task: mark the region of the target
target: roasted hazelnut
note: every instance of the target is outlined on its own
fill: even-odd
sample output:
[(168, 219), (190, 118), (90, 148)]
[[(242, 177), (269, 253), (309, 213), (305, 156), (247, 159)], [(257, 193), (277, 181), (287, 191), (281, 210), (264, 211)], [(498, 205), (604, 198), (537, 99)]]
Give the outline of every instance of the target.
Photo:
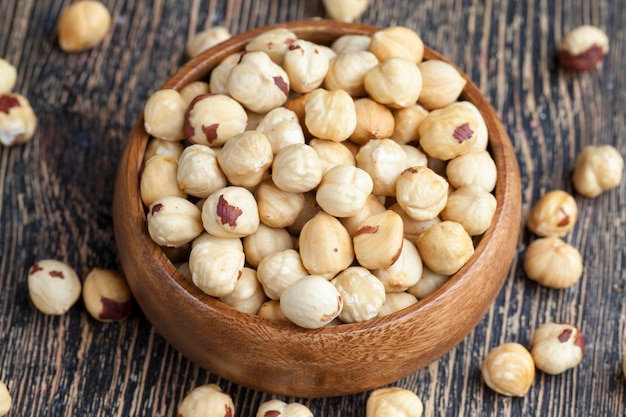
[(462, 76), (460, 72), (452, 65), (444, 61), (434, 59), (426, 61), (422, 61), (418, 65), (422, 77), (422, 89), (419, 98), (419, 103), (429, 110), (432, 110), (444, 107), (456, 101), (460, 95), (467, 82)]
[(0, 416), (5, 417), (10, 410), (12, 405), (12, 399), (9, 390), (4, 382), (0, 381)]
[(285, 289), (292, 283), (310, 274), (303, 264), (298, 251), (291, 249), (280, 250), (267, 255), (259, 263), (257, 269), (257, 277), (266, 295), (271, 299), (278, 300)]
[(352, 98), (345, 90), (327, 90), (320, 88), (310, 93), (306, 101), (305, 108), (305, 124), (309, 132), (317, 138), (331, 140), (336, 142), (340, 142), (349, 138), (353, 133), (357, 123), (355, 106)]
[(178, 407), (176, 417), (196, 417), (209, 416), (232, 417), (235, 413), (235, 407), (229, 394), (224, 393), (218, 385), (214, 384), (206, 384), (195, 388), (185, 396), (183, 400)]
[(66, 263), (51, 259), (46, 259), (35, 262), (29, 270), (27, 284), (30, 297), (36, 308), (45, 314), (56, 315), (61, 315), (65, 313), (73, 306), (80, 296), (81, 292), (81, 282), (75, 270)]
[(186, 137), (192, 142), (213, 147), (217, 147), (222, 145), (229, 139), (242, 132), (247, 128), (248, 116), (245, 110), (239, 102), (228, 96), (223, 94), (213, 94), (208, 94), (197, 96), (188, 106), (185, 117), (184, 129)]
[(416, 284), (408, 288), (407, 292), (413, 295), (420, 300), (432, 294), (444, 285), (448, 281), (449, 277), (448, 275), (440, 274), (436, 273), (424, 265), (422, 272), (422, 276)]
[(237, 186), (228, 186), (217, 190), (206, 198), (202, 206), (202, 222), (206, 231), (215, 236), (226, 238), (241, 238), (256, 232), (260, 221), (259, 216), (257, 203), (252, 193), (245, 188)]
[(243, 238), (243, 247), (247, 263), (256, 268), (262, 259), (271, 254), (279, 251), (294, 248), (294, 243), (292, 237), (286, 229), (282, 228), (273, 228), (261, 223), (256, 232)]
[(298, 93), (305, 93), (310, 92), (321, 86), (328, 71), (329, 65), (329, 60), (325, 54), (321, 53), (320, 46), (312, 42), (301, 39), (297, 39), (288, 47), (283, 59), (282, 66), (288, 75), (291, 89)]
[(324, 7), (330, 18), (337, 21), (348, 22), (352, 22), (360, 17), (368, 7), (370, 0), (323, 0)]
[(396, 261), (388, 267), (380, 269), (374, 270), (373, 273), (384, 285), (385, 293), (405, 291), (410, 287), (416, 284), (420, 279), (422, 275), (423, 264), (420, 256), (414, 243), (404, 238), (401, 251)]
[(580, 152), (576, 159), (572, 180), (574, 187), (579, 194), (591, 198), (597, 197), (603, 192), (616, 187), (621, 183), (622, 175), (624, 168), (624, 158), (615, 147), (608, 145), (601, 146), (587, 146)]
[(257, 410), (256, 417), (313, 417), (313, 413), (304, 405), (296, 402), (288, 403), (277, 399), (273, 399), (262, 403)]
[(474, 150), (474, 146), (478, 137), (478, 133), (479, 119), (473, 110), (457, 102), (444, 107), (430, 112), (421, 122), (419, 126), (419, 143), (423, 150), (430, 156), (443, 161), (447, 161), (458, 156), (468, 153)]
[(8, 94), (11, 93), (16, 83), (17, 77), (17, 69), (10, 63), (7, 60), (0, 58), (0, 95)]
[(419, 397), (412, 391), (398, 387), (388, 387), (374, 390), (369, 396), (366, 405), (366, 417), (421, 417), (423, 413), (423, 404)]
[(572, 286), (581, 278), (583, 270), (582, 256), (578, 250), (555, 236), (551, 236), (535, 240), (527, 247), (524, 255), (523, 268), (528, 278), (544, 286), (559, 289), (567, 288)]
[(245, 47), (245, 51), (261, 51), (266, 53), (274, 63), (281, 65), (285, 54), (289, 47), (298, 37), (291, 31), (285, 28), (274, 28), (276, 29), (267, 30), (258, 35), (247, 43)]
[(322, 178), (322, 168), (320, 159), (315, 151), (311, 146), (302, 143), (289, 145), (281, 149), (275, 156), (272, 165), (272, 180), (276, 186), (285, 191), (296, 193), (303, 193), (314, 189), (320, 182)]
[(463, 226), (470, 236), (477, 236), (483, 234), (491, 224), (494, 215), (496, 210), (497, 202), (495, 196), (478, 185), (467, 185), (453, 191), (448, 197), (446, 205), (441, 214), (442, 219), (455, 221)]
[(497, 180), (497, 168), (495, 162), (487, 150), (481, 150), (462, 155), (452, 159), (446, 164), (446, 177), (452, 186), (456, 188), (474, 184), (481, 186), (486, 191), (490, 192), (494, 190)]
[(171, 196), (186, 198), (187, 194), (179, 188), (177, 176), (178, 168), (178, 159), (168, 156), (160, 154), (155, 154), (146, 161), (144, 165), (140, 180), (140, 193), (142, 201), (147, 208), (156, 200), (162, 197)]
[(268, 178), (259, 184), (254, 193), (257, 203), (260, 221), (266, 225), (272, 227), (280, 228), (289, 226), (293, 224), (304, 207), (305, 201), (305, 196), (301, 193), (295, 193), (283, 190), (278, 187), (272, 182), (271, 178)]
[(194, 240), (189, 258), (189, 266), (193, 283), (203, 292), (214, 297), (223, 297), (232, 293), (243, 272), (245, 257), (241, 240), (237, 238), (221, 238), (204, 233)]
[(417, 237), (416, 243), (418, 250), (425, 265), (435, 272), (446, 275), (451, 275), (455, 273), (467, 262), (474, 252), (473, 242), (466, 230), (458, 223), (450, 221), (443, 221), (432, 226)]
[(223, 146), (217, 157), (220, 166), (227, 178), (230, 184), (243, 187), (250, 188), (255, 186), (261, 182), (272, 163), (273, 159), (272, 145), (264, 134), (257, 131), (247, 130), (230, 138)]
[(396, 198), (397, 202), (410, 218), (419, 221), (424, 221), (437, 217), (446, 206), (448, 199), (449, 185), (447, 181), (429, 168), (425, 166), (406, 168), (399, 176), (396, 183)]
[(177, 179), (180, 190), (194, 197), (205, 198), (215, 191), (227, 185), (227, 179), (218, 162), (217, 154), (214, 149), (205, 145), (193, 144), (184, 149), (178, 160)]
[(356, 127), (349, 139), (353, 142), (362, 145), (373, 139), (381, 139), (390, 138), (394, 130), (394, 117), (391, 111), (385, 106), (376, 102), (369, 98), (361, 98), (354, 101), (357, 122)]
[(353, 51), (347, 51), (338, 53), (336, 57), (330, 60), (329, 64), (329, 68), (322, 87), (328, 90), (340, 89), (346, 91), (351, 97), (361, 97), (366, 95), (364, 80), (366, 74), (372, 69), (377, 66), (379, 62), (373, 53), (365, 50), (357, 50)]
[(58, 39), (61, 49), (66, 52), (78, 52), (90, 49), (98, 45), (104, 38), (109, 30), (111, 23), (111, 14), (104, 4), (100, 1), (88, 0), (81, 0), (73, 3), (63, 10), (59, 18), (57, 29), (58, 31)]
[(342, 310), (343, 306), (343, 299), (339, 292), (333, 284), (324, 277), (319, 275), (308, 275), (294, 282), (285, 289), (280, 298), (280, 306), (283, 313), (289, 320), (301, 327), (312, 329), (323, 327), (338, 317)]
[(22, 144), (30, 140), (33, 136), (36, 130), (38, 122), (35, 114), (27, 98), (21, 94), (13, 93), (11, 94), (0, 94), (0, 143), (5, 146), (10, 146)]
[(339, 221), (338, 219), (323, 211), (320, 211), (310, 220), (304, 225), (301, 231), (299, 239), (299, 246), (300, 254), (303, 264), (310, 274), (329, 276), (332, 277), (352, 264), (354, 257), (354, 250), (351, 236)]
[(202, 233), (203, 227), (200, 208), (184, 198), (173, 196), (166, 196), (155, 200), (149, 207), (147, 216), (148, 230), (150, 236), (154, 242), (161, 246), (174, 247), (180, 247), (190, 242)]
[(323, 175), (325, 174), (331, 169), (337, 166), (346, 164), (354, 166), (356, 163), (354, 155), (350, 149), (346, 144), (346, 142), (336, 142), (324, 139), (313, 139), (309, 141), (309, 145), (315, 150), (321, 162)]
[(335, 286), (342, 297), (344, 301), (343, 309), (339, 316), (340, 320), (345, 323), (352, 323), (368, 320), (377, 316), (385, 300), (385, 289), (382, 282), (368, 270), (362, 267), (356, 266), (348, 268), (341, 272), (331, 281)]
[(93, 318), (99, 321), (106, 322), (120, 321), (125, 319), (131, 314), (132, 300), (132, 294), (129, 286), (124, 276), (118, 272), (113, 270), (94, 268), (87, 275), (83, 284), (82, 293), (83, 301), (87, 310)]
[(316, 199), (321, 208), (328, 213), (337, 217), (348, 217), (358, 214), (363, 208), (366, 202), (367, 197), (371, 194), (373, 187), (373, 181), (369, 174), (365, 171), (353, 165), (347, 164), (342, 164), (334, 167), (324, 174), (316, 193)]
[(378, 314), (378, 317), (383, 317), (397, 312), (414, 304), (418, 302), (418, 299), (413, 295), (407, 292), (391, 292), (386, 294), (385, 301)]
[(382, 62), (390, 58), (399, 57), (407, 60), (415, 64), (422, 62), (424, 51), (424, 45), (422, 40), (418, 34), (413, 30), (409, 28), (400, 26), (391, 26), (379, 30), (372, 35), (369, 50)]
[(273, 153), (276, 154), (284, 147), (291, 144), (305, 144), (304, 134), (297, 115), (295, 112), (284, 107), (279, 107), (272, 110), (263, 116), (256, 127), (256, 131), (265, 134), (271, 145)]
[(197, 33), (189, 40), (186, 46), (186, 55), (191, 58), (198, 56), (203, 52), (220, 43), (231, 38), (232, 36), (227, 28), (220, 26), (217, 26), (208, 28)]
[(533, 233), (541, 237), (552, 236), (564, 237), (574, 226), (577, 220), (578, 212), (578, 208), (575, 199), (569, 193), (559, 190), (552, 190), (541, 197), (531, 209), (527, 222), (527, 228)]
[(393, 57), (383, 61), (367, 72), (364, 78), (364, 86), (367, 93), (377, 102), (388, 106), (392, 108), (402, 108), (414, 105), (417, 101), (422, 89), (422, 77), (419, 68), (412, 62), (404, 58), (397, 57)]
[(261, 306), (267, 299), (266, 295), (260, 283), (257, 278), (257, 271), (251, 268), (244, 267), (240, 276), (232, 292), (226, 296), (220, 297), (220, 301), (238, 310), (251, 314), (256, 314)]
[(399, 144), (391, 139), (372, 139), (359, 149), (356, 158), (357, 167), (365, 171), (372, 177), (373, 183), (373, 193), (377, 195), (392, 196), (396, 195), (396, 183), (406, 166), (406, 153)]
[(531, 344), (531, 354), (537, 368), (546, 373), (555, 375), (561, 373), (578, 365), (582, 360), (585, 349), (585, 340), (584, 336), (577, 327), (569, 324), (559, 323), (545, 323), (537, 328), (533, 334)]
[(404, 108), (396, 109), (393, 111), (394, 119), (394, 131), (390, 137), (398, 143), (403, 144), (419, 140), (419, 125), (424, 118), (428, 115), (429, 111), (420, 105), (418, 103)]
[(481, 370), (484, 381), (491, 389), (503, 395), (523, 397), (528, 391), (533, 382), (535, 375), (535, 366), (533, 358), (528, 350), (520, 344), (516, 343), (504, 343), (490, 350), (481, 366)]
[(353, 239), (355, 255), (360, 265), (371, 270), (386, 268), (390, 266), (397, 261), (402, 252), (403, 242), (403, 227), (401, 218), (398, 214), (390, 210), (387, 210), (379, 214), (376, 214), (368, 218), (361, 223), (355, 232)]
[(589, 25), (582, 25), (572, 30), (566, 34), (559, 44), (557, 58), (560, 65), (565, 68), (577, 72), (581, 72), (590, 70), (598, 64), (609, 50), (609, 39), (605, 32), (599, 28)]

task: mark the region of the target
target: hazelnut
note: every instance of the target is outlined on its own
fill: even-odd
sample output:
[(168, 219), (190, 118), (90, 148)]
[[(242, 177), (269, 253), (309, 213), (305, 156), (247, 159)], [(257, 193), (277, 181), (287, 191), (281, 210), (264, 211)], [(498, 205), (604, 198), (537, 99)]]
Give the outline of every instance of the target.
[(10, 63), (4, 59), (0, 58), (0, 95), (8, 94), (11, 93), (16, 83), (17, 77), (17, 69)]
[(327, 74), (324, 80), (323, 87), (328, 90), (340, 89), (346, 91), (351, 97), (361, 97), (366, 95), (364, 80), (366, 74), (372, 69), (377, 66), (379, 62), (374, 54), (366, 50), (361, 50), (339, 52), (336, 57), (330, 60)]
[(391, 139), (372, 139), (359, 149), (356, 158), (357, 167), (365, 171), (372, 177), (373, 183), (373, 193), (377, 195), (394, 196), (396, 193), (396, 183), (406, 166), (406, 153), (400, 145)]
[(480, 150), (462, 155), (452, 159), (446, 164), (446, 177), (452, 186), (456, 188), (474, 184), (481, 186), (486, 191), (491, 192), (494, 190), (497, 180), (497, 168), (495, 162), (487, 150)]
[(444, 61), (433, 59), (427, 61), (423, 61), (418, 64), (418, 67), (422, 76), (422, 89), (419, 98), (419, 103), (429, 110), (432, 110), (444, 107), (456, 101), (460, 95), (467, 82), (456, 68), (452, 65)]
[(598, 28), (590, 25), (582, 25), (568, 32), (561, 41), (558, 47), (558, 53), (557, 58), (560, 65), (569, 70), (580, 72), (587, 71), (593, 68), (601, 61), (609, 49), (609, 41), (605, 32)]
[(261, 182), (272, 163), (273, 159), (272, 145), (264, 134), (257, 131), (247, 130), (230, 138), (223, 146), (217, 157), (219, 165), (226, 176), (230, 184), (248, 188), (253, 187)]
[(235, 415), (235, 407), (231, 397), (227, 394), (223, 392), (219, 386), (215, 384), (205, 384), (195, 388), (185, 396), (183, 400), (178, 407), (176, 415), (179, 417), (194, 417), (211, 416), (230, 417)]
[(481, 366), (481, 370), (484, 381), (491, 389), (502, 395), (522, 397), (527, 393), (534, 380), (535, 374), (535, 366), (532, 355), (525, 347), (517, 343), (504, 343), (490, 350)]
[(257, 271), (251, 268), (244, 267), (242, 273), (237, 282), (233, 291), (229, 294), (220, 298), (220, 301), (238, 310), (251, 314), (256, 314), (261, 306), (267, 299), (266, 295), (260, 283), (257, 278)]
[(304, 267), (312, 274), (333, 276), (350, 266), (354, 259), (354, 251), (352, 239), (348, 232), (339, 221), (338, 219), (323, 211), (320, 211), (310, 220), (304, 225), (301, 231), (299, 239), (299, 246), (300, 254)]
[(474, 252), (473, 242), (470, 236), (461, 224), (451, 221), (443, 221), (432, 226), (417, 237), (416, 242), (418, 250), (425, 265), (435, 272), (446, 275), (451, 275), (455, 273), (467, 262)]
[(180, 89), (179, 93), (186, 103), (190, 104), (195, 97), (206, 94), (211, 92), (210, 83), (203, 81), (193, 81)]
[(418, 302), (418, 299), (413, 295), (407, 292), (391, 292), (386, 294), (385, 301), (378, 314), (378, 317), (383, 317), (397, 312), (414, 304)]
[(257, 313), (258, 317), (270, 320), (274, 320), (286, 323), (292, 323), (283, 313), (281, 309), (279, 300), (269, 300), (262, 304)]
[(348, 217), (358, 214), (363, 208), (366, 202), (367, 197), (371, 194), (373, 187), (373, 181), (369, 174), (365, 171), (353, 165), (347, 164), (343, 164), (334, 167), (324, 174), (322, 180), (317, 188), (316, 199), (321, 208), (328, 213), (337, 217)]
[(448, 275), (440, 274), (436, 273), (424, 265), (421, 278), (419, 280), (416, 284), (408, 288), (407, 292), (413, 295), (420, 300), (427, 297), (432, 294), (444, 285), (448, 281), (449, 277)]
[(379, 139), (390, 138), (394, 130), (394, 117), (391, 111), (385, 106), (376, 102), (369, 98), (361, 98), (354, 101), (357, 122), (356, 127), (349, 139), (353, 142), (362, 145), (373, 139)]
[(174, 247), (180, 247), (190, 242), (204, 231), (201, 216), (201, 210), (191, 202), (184, 198), (173, 196), (167, 196), (155, 200), (149, 207), (147, 216), (148, 230), (150, 236), (154, 242), (161, 246)]
[(360, 265), (371, 270), (386, 268), (395, 263), (401, 255), (403, 246), (403, 228), (401, 216), (391, 210), (387, 210), (379, 214), (376, 214), (368, 218), (361, 223), (355, 232), (353, 238), (355, 255)]
[(227, 186), (227, 179), (218, 162), (217, 152), (213, 148), (199, 144), (194, 144), (185, 147), (178, 160), (177, 176), (177, 180), (180, 190), (190, 195), (201, 198), (205, 198), (218, 189)]
[(322, 139), (313, 139), (309, 141), (309, 145), (314, 149), (320, 159), (322, 167), (323, 174), (325, 174), (331, 169), (337, 166), (346, 164), (354, 166), (356, 163), (354, 155), (348, 146), (346, 141), (342, 142), (338, 142)]
[(287, 318), (298, 326), (310, 329), (314, 329), (322, 327), (334, 320), (341, 313), (343, 306), (343, 299), (339, 292), (334, 285), (323, 276), (315, 275), (309, 275), (294, 282), (285, 289), (280, 298), (280, 306), (283, 313)]
[(364, 206), (356, 215), (340, 218), (341, 223), (352, 237), (354, 234), (363, 221), (375, 214), (383, 213), (386, 209), (385, 207), (374, 194), (370, 194), (366, 199)]
[(7, 146), (11, 146), (25, 143), (33, 137), (37, 127), (37, 118), (27, 98), (21, 94), (13, 93), (11, 94), (0, 94), (0, 144)]
[(344, 301), (343, 308), (339, 316), (340, 320), (345, 323), (351, 323), (364, 321), (376, 317), (382, 307), (385, 300), (385, 289), (382, 282), (368, 270), (362, 267), (354, 266), (346, 269), (338, 274), (331, 282), (334, 284)]
[(124, 276), (116, 271), (104, 269), (94, 268), (90, 272), (86, 277), (83, 284), (82, 295), (83, 301), (87, 310), (96, 320), (106, 322), (119, 321), (123, 320), (129, 316), (131, 312), (132, 302), (132, 294), (129, 286)]
[(252, 193), (245, 188), (237, 186), (228, 186), (217, 190), (206, 198), (202, 206), (202, 222), (206, 231), (215, 236), (226, 238), (241, 238), (256, 232), (260, 221), (259, 216), (257, 203)]
[(331, 140), (336, 142), (340, 142), (349, 138), (355, 130), (357, 122), (354, 102), (351, 96), (345, 90), (327, 90), (319, 88), (309, 94), (305, 106), (305, 124), (309, 132), (317, 138)]
[(289, 226), (293, 224), (304, 207), (305, 201), (304, 194), (285, 191), (279, 188), (272, 182), (271, 178), (268, 178), (259, 184), (254, 193), (257, 203), (260, 221), (268, 226), (278, 228)]
[(287, 227), (287, 229), (292, 235), (297, 236), (301, 233), (303, 226), (318, 213), (323, 210), (319, 206), (316, 200), (316, 196), (314, 191), (303, 193), (304, 197), (304, 206), (294, 222), (294, 223)]
[(394, 120), (394, 131), (390, 137), (400, 144), (407, 144), (407, 143), (419, 140), (419, 125), (423, 119), (430, 113), (425, 108), (418, 104), (416, 104), (403, 108), (393, 110)]
[(428, 165), (428, 156), (421, 150), (415, 146), (405, 144), (401, 144), (402, 149), (404, 150), (407, 158), (406, 165), (407, 168), (411, 167), (426, 166)]
[(580, 278), (583, 272), (583, 266), (581, 254), (577, 249), (566, 243), (556, 236), (551, 236), (534, 240), (526, 249), (523, 264), (523, 268), (528, 278), (541, 284), (547, 287), (561, 289), (573, 286)]
[(324, 7), (330, 18), (337, 21), (348, 22), (352, 22), (360, 17), (368, 7), (370, 0), (323, 0)]
[(489, 134), (487, 126), (481, 112), (476, 105), (468, 101), (459, 101), (455, 103), (460, 106), (464, 107), (472, 111), (478, 123), (477, 128), (477, 135), (476, 140), (473, 144), (472, 151), (486, 150), (488, 146), (489, 142)]
[(285, 28), (274, 28), (276, 29), (267, 30), (258, 35), (247, 43), (245, 47), (245, 51), (261, 51), (266, 53), (274, 63), (281, 65), (285, 54), (289, 47), (298, 37), (291, 31)]
[(271, 299), (278, 300), (285, 289), (291, 284), (309, 274), (303, 264), (299, 252), (290, 248), (281, 251), (277, 251), (266, 256), (259, 262), (257, 269), (257, 277), (266, 295)]
[(61, 49), (66, 52), (78, 52), (90, 49), (98, 45), (103, 40), (107, 33), (111, 24), (111, 14), (104, 4), (99, 1), (89, 0), (81, 0), (73, 3), (63, 10), (59, 18), (58, 25), (58, 39)]
[(454, 190), (448, 197), (446, 205), (441, 214), (442, 219), (455, 221), (462, 225), (471, 236), (477, 236), (483, 234), (490, 226), (496, 210), (497, 202), (495, 196), (478, 185), (468, 185)]
[(585, 349), (585, 339), (583, 333), (573, 325), (560, 323), (545, 323), (536, 329), (532, 336), (531, 347), (531, 353), (534, 361), (537, 368), (546, 373), (555, 375), (561, 373), (578, 365), (582, 360)]
[(180, 142), (174, 142), (168, 141), (161, 139), (155, 138), (151, 138), (148, 143), (145, 150), (143, 158), (144, 163), (151, 157), (157, 154), (167, 156), (172, 158), (178, 160), (186, 147)]
[(209, 76), (209, 92), (216, 94), (220, 94), (229, 95), (228, 90), (228, 78), (231, 70), (238, 62), (243, 52), (237, 52), (228, 56), (217, 65), (211, 72)]
[(382, 283), (386, 292), (396, 292), (405, 291), (410, 287), (416, 284), (420, 279), (422, 275), (423, 264), (420, 256), (414, 243), (404, 238), (400, 254), (395, 262), (391, 265), (385, 268), (374, 270), (373, 273)]
[(405, 210), (396, 202), (389, 207), (389, 209), (399, 214), (402, 219), (403, 223), (404, 237), (414, 242), (417, 237), (426, 230), (433, 225), (441, 222), (441, 218), (438, 216), (425, 220), (416, 220), (409, 216)]
[(331, 45), (331, 49), (338, 55), (344, 52), (368, 51), (371, 40), (370, 36), (366, 35), (346, 34), (348, 35), (343, 35), (334, 40)]
[(419, 221), (423, 221), (432, 219), (438, 216), (446, 206), (448, 200), (449, 184), (445, 179), (426, 166), (419, 166), (405, 169), (399, 176), (396, 183), (396, 199), (398, 204), (406, 213), (411, 219)]
[(185, 135), (191, 142), (205, 145), (213, 147), (217, 147), (223, 145), (229, 139), (245, 130), (248, 122), (248, 116), (245, 110), (239, 102), (228, 96), (223, 94), (213, 94), (211, 93), (198, 96), (190, 103), (186, 111), (184, 127)]
[(237, 238), (221, 238), (204, 233), (194, 240), (189, 258), (189, 266), (193, 283), (203, 292), (214, 297), (223, 297), (232, 293), (243, 272), (245, 257), (241, 240)]
[(177, 176), (178, 168), (178, 159), (162, 154), (155, 154), (146, 161), (144, 165), (140, 180), (140, 193), (142, 201), (147, 208), (156, 200), (162, 197), (171, 196), (186, 198), (187, 194), (179, 188)]
[(12, 399), (9, 390), (4, 382), (0, 381), (0, 416), (6, 416), (10, 410), (12, 405)]
[(283, 228), (277, 228), (269, 227), (261, 222), (256, 232), (243, 238), (243, 247), (247, 263), (256, 268), (262, 259), (271, 254), (282, 250), (294, 248), (294, 243), (291, 236), (287, 230)]
[(280, 417), (313, 417), (313, 413), (304, 405), (296, 402), (288, 403), (277, 399), (273, 399), (262, 403), (257, 410), (256, 417), (273, 417), (271, 416)]
[(300, 93), (305, 93), (310, 92), (321, 86), (327, 73), (329, 66), (329, 59), (321, 51), (321, 47), (312, 42), (301, 39), (297, 39), (288, 47), (283, 59), (282, 66), (286, 72), (289, 78), (291, 90)]
[(409, 28), (400, 26), (391, 26), (380, 30), (372, 35), (372, 39), (369, 48), (370, 52), (374, 53), (380, 62), (382, 62), (390, 58), (399, 57), (407, 60), (415, 64), (419, 63), (423, 60), (424, 46), (423, 41), (415, 31)]
[(576, 159), (572, 180), (574, 187), (578, 193), (587, 197), (592, 198), (596, 197), (605, 191), (616, 187), (621, 183), (622, 175), (624, 168), (624, 159), (617, 149), (609, 145), (601, 146), (587, 146), (580, 152)]
[(527, 226), (530, 231), (535, 234), (541, 237), (552, 236), (564, 237), (574, 226), (577, 220), (578, 212), (578, 208), (575, 200), (569, 193), (559, 190), (552, 190), (541, 197), (536, 203), (531, 210), (527, 222)]
[(215, 26), (201, 31), (195, 34), (188, 42), (186, 46), (186, 53), (191, 58), (198, 56), (203, 52), (220, 43), (231, 38), (231, 34), (227, 28), (220, 26)]
[(30, 267), (28, 274), (28, 290), (31, 299), (36, 308), (45, 314), (56, 315), (61, 315), (65, 313), (73, 306), (80, 296), (81, 292), (81, 282), (75, 270), (67, 264), (62, 262), (50, 259), (45, 259), (37, 262)]
[(364, 78), (364, 86), (367, 93), (377, 102), (388, 106), (392, 108), (399, 108), (408, 107), (415, 104), (417, 101), (422, 89), (422, 78), (421, 73), (417, 65), (408, 59), (397, 57), (392, 57), (382, 62), (367, 72)]
[(272, 165), (272, 179), (275, 185), (285, 191), (296, 193), (306, 192), (314, 189), (320, 182), (322, 178), (322, 168), (320, 159), (314, 149), (309, 145), (301, 143), (286, 146), (279, 151), (275, 156)]
[(366, 417), (394, 417), (398, 416), (411, 417), (421, 417), (423, 413), (423, 404), (419, 397), (412, 391), (398, 387), (388, 387), (374, 390), (368, 397), (366, 405)]
[(264, 115), (256, 127), (256, 131), (265, 134), (271, 145), (273, 153), (276, 154), (283, 148), (288, 145), (297, 143), (301, 144), (305, 143), (304, 133), (301, 126), (297, 115), (295, 112), (284, 107), (278, 107)]

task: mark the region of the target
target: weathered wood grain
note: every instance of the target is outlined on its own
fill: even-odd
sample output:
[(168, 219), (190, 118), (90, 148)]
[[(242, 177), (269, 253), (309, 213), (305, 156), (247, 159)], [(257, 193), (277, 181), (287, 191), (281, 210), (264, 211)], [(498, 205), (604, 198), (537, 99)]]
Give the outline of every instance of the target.
[[(201, 370), (180, 355), (157, 334), (138, 309), (122, 324), (102, 324), (90, 319), (80, 302), (63, 317), (47, 317), (37, 312), (28, 299), (25, 279), (29, 266), (37, 259), (50, 257), (67, 261), (83, 276), (93, 267), (117, 268), (111, 208), (115, 167), (126, 139), (148, 96), (184, 62), (183, 48), (192, 31), (212, 25), (225, 25), (233, 34), (274, 22), (324, 16), (320, 1), (103, 0), (113, 13), (114, 29), (100, 47), (82, 54), (66, 55), (56, 45), (55, 20), (70, 0), (0, 0), (0, 55), (18, 67), (19, 77), (15, 90), (29, 97), (41, 123), (35, 140), (25, 145), (0, 151), (0, 379), (7, 383), (15, 401), (10, 416), (175, 416), (176, 406), (193, 386), (209, 381), (218, 383), (236, 399), (238, 416), (252, 416), (269, 395), (237, 386)], [(555, 188), (573, 191), (569, 178), (576, 153), (586, 144), (613, 144), (626, 155), (626, 89), (623, 69), (626, 65), (626, 9), (619, 0), (484, 0), (372, 1), (361, 22), (381, 26), (400, 24), (415, 28), (430, 47), (442, 53), (469, 74), (497, 109), (513, 140), (522, 175), (524, 214), (542, 193)], [(586, 264), (583, 278), (575, 287), (559, 291), (542, 288), (525, 278), (521, 266), (524, 249), (534, 237), (525, 232), (520, 238), (518, 256), (501, 293), (477, 328), (441, 360), (394, 384), (414, 390), (425, 403), (425, 415), (492, 416), (616, 416), (626, 414), (626, 385), (619, 366), (626, 351), (626, 305), (623, 292), (626, 281), (626, 184), (593, 200), (576, 196), (580, 212), (578, 224), (565, 240), (579, 248)], [(480, 380), (479, 364), (491, 347), (508, 340), (528, 344), (534, 327), (551, 320), (579, 324), (587, 337), (585, 357), (579, 367), (555, 377), (538, 373), (533, 387), (524, 398), (507, 398), (494, 394)], [(584, 22), (605, 28), (611, 41), (611, 50), (600, 68), (585, 74), (568, 74), (554, 64), (554, 50), (564, 32)], [(363, 416), (367, 393), (334, 398), (303, 400), (319, 416)]]

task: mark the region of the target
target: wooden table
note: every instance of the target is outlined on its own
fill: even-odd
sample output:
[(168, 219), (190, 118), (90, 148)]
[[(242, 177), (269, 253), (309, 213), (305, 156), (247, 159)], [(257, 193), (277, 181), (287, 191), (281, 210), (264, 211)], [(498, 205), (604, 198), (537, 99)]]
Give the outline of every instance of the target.
[[(254, 416), (260, 403), (273, 396), (232, 384), (193, 365), (161, 338), (138, 309), (123, 323), (102, 324), (89, 317), (81, 301), (62, 317), (39, 314), (30, 301), (26, 285), (27, 270), (37, 260), (50, 257), (68, 262), (83, 276), (93, 267), (118, 269), (111, 208), (116, 163), (131, 128), (148, 96), (184, 62), (184, 46), (191, 33), (211, 25), (223, 25), (234, 33), (276, 22), (324, 16), (320, 1), (103, 0), (113, 14), (114, 27), (102, 45), (88, 52), (66, 55), (57, 47), (55, 25), (60, 12), (70, 1), (0, 0), (0, 55), (19, 68), (16, 90), (29, 98), (39, 118), (37, 137), (25, 145), (0, 150), (0, 379), (7, 384), (15, 402), (9, 416), (175, 416), (178, 404), (195, 385), (215, 382), (234, 397), (238, 416)], [(570, 176), (575, 156), (585, 144), (611, 144), (626, 154), (626, 82), (626, 9), (623, 2), (607, 0), (485, 0), (374, 1), (359, 21), (380, 26), (405, 25), (418, 31), (427, 45), (441, 52), (468, 73), (497, 109), (515, 144), (523, 181), (524, 216), (540, 195), (553, 188), (573, 192)], [(626, 385), (620, 363), (626, 352), (626, 305), (623, 292), (626, 280), (626, 183), (594, 200), (576, 196), (580, 212), (578, 224), (565, 240), (581, 250), (585, 266), (581, 282), (565, 291), (543, 288), (525, 277), (520, 264), (531, 234), (523, 232), (516, 259), (499, 297), (475, 330), (437, 362), (394, 384), (417, 392), (425, 404), (425, 416), (622, 416), (626, 407)], [(479, 367), (488, 350), (500, 343), (513, 341), (528, 345), (533, 329), (547, 321), (571, 322), (586, 334), (586, 353), (580, 366), (556, 377), (538, 372), (533, 387), (523, 399), (499, 396), (482, 384)], [(570, 74), (555, 66), (555, 46), (567, 30), (584, 23), (603, 27), (611, 40), (611, 51), (600, 68), (585, 74)], [(282, 398), (307, 404), (317, 416), (363, 416), (368, 392), (349, 396), (321, 399)]]

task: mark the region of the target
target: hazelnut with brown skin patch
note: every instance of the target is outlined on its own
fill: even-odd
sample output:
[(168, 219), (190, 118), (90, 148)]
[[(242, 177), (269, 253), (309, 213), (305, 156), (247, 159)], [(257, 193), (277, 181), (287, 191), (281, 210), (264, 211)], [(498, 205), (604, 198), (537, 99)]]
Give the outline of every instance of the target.
[(604, 57), (609, 49), (609, 41), (605, 32), (598, 28), (590, 25), (582, 25), (568, 32), (562, 40), (558, 48), (558, 53), (557, 58), (560, 65), (569, 70), (577, 72), (583, 72), (593, 69)]
[(537, 368), (549, 374), (559, 374), (578, 365), (582, 361), (585, 349), (585, 339), (583, 334), (575, 325), (560, 323), (545, 323), (536, 329), (532, 337), (531, 348), (531, 353)]
[(125, 277), (116, 271), (105, 269), (94, 268), (86, 277), (83, 286), (82, 297), (86, 308), (92, 317), (99, 321), (106, 322), (120, 321), (125, 319), (130, 315), (132, 307), (132, 294)]
[(53, 259), (46, 259), (35, 262), (30, 269), (28, 275), (28, 288), (30, 297), (34, 305), (42, 312), (46, 314), (57, 315), (63, 314), (69, 310), (79, 298), (81, 293), (81, 283), (75, 270), (67, 264)]
[(313, 413), (304, 405), (296, 402), (288, 403), (277, 399), (273, 399), (263, 403), (259, 407), (255, 417), (313, 417)]
[(7, 146), (11, 146), (21, 144), (30, 140), (33, 136), (37, 127), (37, 118), (28, 100), (25, 96), (15, 93), (11, 94), (0, 94), (0, 144)]
[(206, 416), (217, 417), (233, 417), (235, 414), (235, 406), (229, 394), (223, 392), (221, 388), (215, 384), (206, 384), (197, 387), (187, 394), (179, 406), (177, 412), (177, 417), (202, 417)]

